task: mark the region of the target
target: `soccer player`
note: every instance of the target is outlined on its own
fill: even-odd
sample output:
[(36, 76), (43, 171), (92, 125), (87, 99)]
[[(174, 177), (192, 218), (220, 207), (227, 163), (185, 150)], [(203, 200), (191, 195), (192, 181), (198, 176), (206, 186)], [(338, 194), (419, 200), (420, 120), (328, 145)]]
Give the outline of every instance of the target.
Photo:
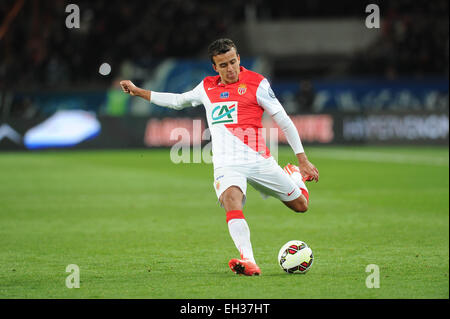
[[(262, 274), (256, 263), (250, 239), (250, 231), (243, 213), (248, 183), (263, 194), (272, 196), (278, 199), (295, 212), (307, 212), (309, 196), (305, 181), (318, 181), (319, 173), (316, 167), (308, 160), (296, 128), (273, 92), (267, 79), (261, 75), (240, 66), (240, 57), (235, 44), (230, 39), (218, 39), (209, 45), (208, 52), (213, 68), (219, 75), (204, 78), (193, 90), (180, 94), (149, 91), (135, 86), (130, 80), (120, 81), (123, 91), (133, 96), (138, 96), (160, 106), (179, 110), (187, 107), (204, 106), (211, 135), (214, 173), (214, 187), (220, 204), (225, 210), (229, 232), (240, 254), (240, 259), (230, 259), (229, 266), (233, 272), (249, 276)], [(283, 131), (298, 160), (298, 167), (289, 163), (282, 169), (271, 155), (261, 134), (261, 122), (264, 111), (269, 114)]]

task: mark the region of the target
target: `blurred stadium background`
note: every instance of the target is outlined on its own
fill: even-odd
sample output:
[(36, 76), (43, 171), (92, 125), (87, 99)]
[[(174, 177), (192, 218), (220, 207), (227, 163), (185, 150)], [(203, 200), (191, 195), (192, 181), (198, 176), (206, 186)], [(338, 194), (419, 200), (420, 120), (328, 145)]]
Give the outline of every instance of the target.
[[(231, 0), (73, 1), (80, 8), (80, 28), (66, 28), (68, 0), (0, 0), (0, 298), (339, 298), (449, 298), (449, 285), (448, 72), (449, 33), (447, 0), (332, 1), (318, 0)], [(206, 53), (207, 46), (218, 37), (230, 37), (237, 44), (244, 66), (265, 75), (298, 129), (309, 158), (321, 172), (320, 182), (307, 185), (312, 198), (308, 214), (294, 214), (273, 198), (263, 201), (255, 190), (249, 187), (245, 213), (252, 230), (252, 242), (263, 277), (246, 279), (233, 276), (226, 264), (237, 252), (228, 235), (224, 215), (212, 190), (212, 166), (205, 162), (195, 165), (170, 162), (169, 147), (178, 142), (169, 138), (174, 128), (185, 129), (194, 137), (187, 143), (201, 143), (193, 118), (205, 122), (202, 106), (175, 112), (122, 93), (117, 82), (126, 78), (147, 89), (180, 93), (192, 89), (205, 76), (214, 74)], [(290, 239), (303, 239), (314, 249), (315, 267), (305, 276), (290, 277), (281, 271), (276, 259), (279, 248)], [(365, 267), (374, 263), (380, 266), (381, 289), (367, 289)], [(73, 263), (81, 267), (81, 289), (67, 289), (66, 266)], [(366, 28), (366, 6), (372, 2), (380, 7), (380, 28)], [(279, 165), (296, 160), (288, 146), (279, 147)], [(402, 305), (402, 311), (429, 311), (421, 302)], [(163, 313), (178, 312), (177, 307), (166, 307)], [(105, 62), (111, 66), (110, 74), (101, 68)], [(268, 117), (263, 120), (267, 128), (274, 125)]]
[[(173, 118), (203, 118), (203, 108), (194, 108), (176, 112), (122, 94), (118, 87), (119, 79), (130, 79), (136, 84), (148, 89), (180, 93), (191, 89), (205, 76), (214, 74), (206, 54), (207, 45), (218, 37), (231, 37), (237, 44), (243, 65), (265, 75), (270, 81), (278, 98), (293, 117), (305, 144), (448, 144), (448, 55), (449, 49), (448, 0), (424, 1), (403, 0), (391, 1), (341, 1), (307, 0), (303, 1), (231, 0), (226, 2), (165, 0), (155, 1), (77, 1), (80, 11), (80, 28), (66, 28), (65, 20), (70, 13), (65, 11), (68, 1), (20, 1), (5, 0), (0, 3), (0, 128), (0, 150), (69, 146), (82, 148), (161, 147), (176, 143), (160, 133), (179, 126), (191, 129), (186, 121), (174, 121)], [(49, 140), (54, 132), (46, 132), (47, 139), (28, 139), (30, 130), (62, 110), (90, 111), (97, 123), (92, 132), (66, 144)], [(380, 28), (365, 27), (366, 7), (371, 2), (380, 7)], [(98, 69), (103, 62), (112, 66), (111, 74), (101, 75)]]

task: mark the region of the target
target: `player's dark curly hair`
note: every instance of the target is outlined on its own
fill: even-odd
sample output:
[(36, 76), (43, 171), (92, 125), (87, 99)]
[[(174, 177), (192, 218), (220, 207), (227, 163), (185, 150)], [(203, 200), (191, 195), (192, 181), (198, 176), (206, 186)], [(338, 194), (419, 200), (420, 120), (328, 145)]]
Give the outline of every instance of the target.
[(208, 50), (208, 55), (212, 63), (215, 64), (215, 62), (213, 59), (214, 56), (225, 53), (232, 49), (233, 48), (235, 48), (237, 54), (237, 48), (233, 41), (229, 39), (225, 38), (221, 38), (216, 40), (209, 45)]

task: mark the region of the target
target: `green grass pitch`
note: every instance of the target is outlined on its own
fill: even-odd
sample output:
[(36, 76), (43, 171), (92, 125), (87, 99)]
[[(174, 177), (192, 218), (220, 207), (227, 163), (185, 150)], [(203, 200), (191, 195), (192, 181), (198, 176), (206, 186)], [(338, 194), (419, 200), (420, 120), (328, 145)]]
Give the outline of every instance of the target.
[[(249, 186), (244, 212), (250, 227), (255, 257), (262, 271), (262, 277), (235, 276), (228, 268), (228, 260), (239, 256), (227, 230), (224, 211), (218, 206), (213, 187), (212, 164), (172, 164), (167, 150), (89, 151), (7, 152), (0, 155), (0, 298), (193, 298), (250, 298), (255, 299), (358, 298), (449, 298), (449, 149), (436, 147), (305, 147), (309, 158), (318, 168), (321, 174), (319, 183), (308, 184), (310, 192), (310, 208), (306, 214), (295, 214), (274, 198), (264, 199)], [(312, 269), (305, 275), (290, 275), (283, 272), (277, 263), (277, 251), (286, 242), (293, 239), (303, 240), (313, 249), (315, 260)], [(75, 263), (80, 269), (80, 288), (66, 288), (66, 266)], [(380, 288), (366, 288), (366, 267), (369, 263), (379, 266)], [(280, 147), (278, 160), (282, 166), (288, 162), (295, 163), (295, 157), (290, 148)]]

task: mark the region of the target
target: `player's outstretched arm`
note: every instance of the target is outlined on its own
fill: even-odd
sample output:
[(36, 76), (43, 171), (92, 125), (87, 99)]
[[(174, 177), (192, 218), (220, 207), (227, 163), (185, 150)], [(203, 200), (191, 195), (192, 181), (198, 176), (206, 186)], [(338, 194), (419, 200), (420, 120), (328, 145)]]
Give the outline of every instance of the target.
[(123, 80), (119, 82), (121, 86), (123, 91), (133, 96), (138, 96), (147, 100), (150, 101), (151, 97), (151, 91), (140, 88), (136, 86), (129, 80)]
[(303, 151), (303, 153), (300, 153), (296, 154), (299, 164), (299, 168), (302, 175), (302, 176), (306, 177), (306, 180), (311, 181), (313, 180), (317, 182), (319, 179), (319, 172), (317, 168), (308, 160), (306, 155)]
[(161, 107), (165, 107), (176, 110), (180, 110), (186, 107), (191, 107), (196, 106), (202, 104), (201, 95), (201, 91), (203, 88), (202, 82), (193, 90), (180, 94), (171, 93), (163, 92), (159, 92), (151, 91), (140, 88), (136, 86), (129, 80), (123, 80), (119, 82), (123, 91), (133, 96), (138, 96)]
[(304, 151), (299, 134), (295, 126), (290, 118), (283, 109), (272, 116), (274, 120), (282, 130), (289, 144), (295, 153), (298, 160), (299, 164), (300, 173), (309, 181), (315, 180), (317, 182), (319, 178), (319, 173), (317, 169), (308, 159)]
[(299, 164), (300, 173), (309, 181), (315, 180), (317, 182), (319, 178), (319, 173), (317, 169), (307, 158), (297, 129), (279, 101), (272, 90), (268, 81), (265, 79), (261, 82), (257, 92), (257, 99), (259, 104), (271, 115), (273, 119), (282, 130), (289, 144), (297, 157)]

